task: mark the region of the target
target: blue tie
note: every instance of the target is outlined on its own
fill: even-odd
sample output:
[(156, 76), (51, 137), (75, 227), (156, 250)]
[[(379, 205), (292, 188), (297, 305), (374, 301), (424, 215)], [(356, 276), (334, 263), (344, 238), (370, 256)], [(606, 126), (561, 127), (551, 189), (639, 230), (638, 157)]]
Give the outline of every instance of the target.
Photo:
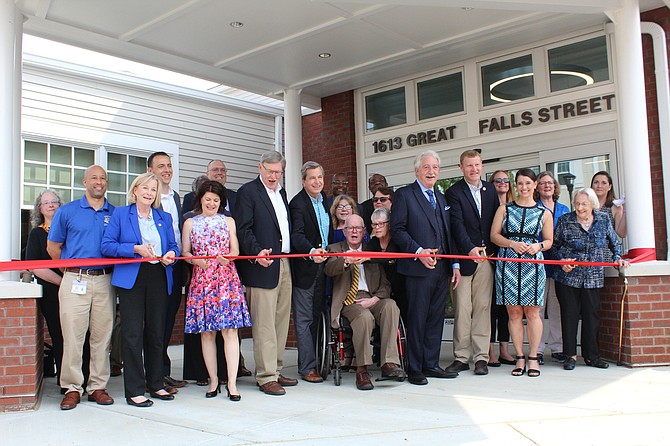
[(435, 208), (436, 210), (437, 204), (434, 196), (434, 192), (431, 190), (426, 190), (426, 192), (428, 195), (429, 201), (434, 210)]

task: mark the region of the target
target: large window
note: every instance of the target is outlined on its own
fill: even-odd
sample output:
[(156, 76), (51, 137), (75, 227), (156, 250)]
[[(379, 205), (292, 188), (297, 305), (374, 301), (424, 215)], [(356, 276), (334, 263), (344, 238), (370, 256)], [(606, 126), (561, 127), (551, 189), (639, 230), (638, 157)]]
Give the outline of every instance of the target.
[(481, 70), (483, 105), (488, 106), (497, 104), (506, 103), (525, 98), (531, 97), (535, 96), (532, 58), (531, 54), (487, 65), (482, 65)]
[(603, 171), (611, 172), (611, 165), (609, 155), (600, 155), (597, 156), (575, 159), (547, 163), (547, 170), (552, 172), (560, 183), (561, 191), (559, 201), (572, 209), (571, 203), (573, 191), (583, 187), (590, 187), (591, 179), (596, 172)]
[(552, 92), (578, 87), (609, 80), (609, 68), (606, 36), (598, 37), (566, 45), (548, 50), (548, 57), (550, 69), (550, 83)]
[(23, 192), (23, 205), (32, 206), (37, 196), (43, 190), (47, 188), (54, 189), (65, 203), (81, 197), (85, 191), (82, 181), (86, 167), (95, 163), (95, 150), (66, 145), (54, 144), (31, 141), (25, 141), (24, 151)]
[(464, 111), (463, 85), (462, 78), (462, 73), (458, 72), (444, 76), (419, 82), (417, 84), (419, 119), (422, 120)]
[(132, 181), (140, 174), (146, 172), (147, 167), (147, 157), (136, 156), (120, 153), (107, 152), (107, 200), (115, 206), (123, 206), (127, 204), (127, 192)]
[(405, 88), (403, 87), (393, 89), (365, 96), (366, 131), (372, 131), (407, 123)]

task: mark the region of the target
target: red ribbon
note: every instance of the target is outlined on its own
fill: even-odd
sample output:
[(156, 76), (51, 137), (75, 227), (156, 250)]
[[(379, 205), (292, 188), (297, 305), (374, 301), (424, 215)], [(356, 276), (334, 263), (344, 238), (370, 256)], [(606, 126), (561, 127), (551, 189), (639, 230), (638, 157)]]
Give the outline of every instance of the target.
[[(0, 272), (71, 267), (81, 268), (106, 266), (154, 261), (159, 261), (163, 258), (98, 258), (76, 259), (12, 261), (0, 262)], [(289, 258), (306, 258), (314, 256), (321, 257), (356, 257), (386, 259), (414, 259), (422, 257), (432, 257), (440, 259), (475, 260), (479, 260), (483, 258), (464, 255), (398, 253), (392, 252), (363, 252), (325, 253), (303, 254), (284, 254), (265, 256), (222, 256), (230, 260), (256, 260), (260, 258), (274, 259)], [(485, 260), (496, 261), (502, 261), (522, 263), (538, 263), (550, 265), (604, 266), (615, 267), (619, 264), (612, 262), (596, 262), (576, 261), (503, 258), (488, 256)], [(650, 260), (655, 254), (654, 250), (646, 250), (639, 255), (629, 260), (631, 264)], [(175, 260), (215, 259), (217, 256), (193, 256), (191, 257), (174, 257)]]

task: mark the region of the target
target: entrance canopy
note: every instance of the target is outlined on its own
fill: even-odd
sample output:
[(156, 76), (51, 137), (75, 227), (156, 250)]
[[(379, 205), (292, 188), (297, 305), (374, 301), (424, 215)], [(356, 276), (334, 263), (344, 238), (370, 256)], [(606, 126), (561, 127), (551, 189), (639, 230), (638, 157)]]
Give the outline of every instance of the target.
[[(431, 69), (469, 58), (539, 41), (606, 22), (625, 0), (499, 0), (495, 1), (461, 0), (349, 0), (345, 2), (316, 0), (188, 0), (17, 0), (16, 5), (25, 16), (24, 31), (34, 35), (198, 77), (260, 94), (279, 97), (284, 90), (299, 90), (304, 105), (318, 108), (322, 97)], [(659, 0), (640, 0), (641, 11), (662, 7), (666, 2)]]

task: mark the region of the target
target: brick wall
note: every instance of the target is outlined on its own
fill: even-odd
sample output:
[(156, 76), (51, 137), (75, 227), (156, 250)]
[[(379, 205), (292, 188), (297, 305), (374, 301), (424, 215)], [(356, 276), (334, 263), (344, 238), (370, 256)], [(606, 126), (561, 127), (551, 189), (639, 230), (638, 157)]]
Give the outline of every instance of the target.
[(326, 178), (324, 189), (330, 195), (331, 187), (331, 181), (333, 174), (342, 172), (348, 176), (349, 182), (348, 190), (350, 195), (357, 199), (357, 181), (354, 106), (354, 96), (353, 91), (349, 91), (326, 97), (321, 99), (322, 111), (303, 117), (303, 160), (313, 160), (318, 162), (324, 167)]
[[(652, 197), (654, 212), (654, 222), (656, 253), (657, 259), (667, 260), (667, 240), (665, 216), (665, 199), (663, 187), (662, 166), (659, 131), (658, 103), (656, 97), (656, 86), (654, 72), (653, 45), (650, 35), (643, 35), (643, 51), (646, 91), (650, 156), (650, 164), (652, 187)], [(664, 7), (641, 14), (641, 21), (657, 23), (663, 28), (666, 34), (670, 34), (670, 10)]]
[(43, 335), (42, 318), (38, 316), (38, 310), (35, 298), (0, 298), (0, 412), (31, 410), (36, 407), (42, 382), (43, 364)]
[[(670, 364), (670, 276), (650, 276), (646, 277), (628, 277), (628, 293), (624, 303), (624, 318), (621, 362), (628, 366), (655, 365)], [(621, 301), (624, 285), (623, 278), (607, 278), (601, 297), (601, 314), (600, 347), (603, 358), (613, 361), (618, 361), (621, 306)]]

